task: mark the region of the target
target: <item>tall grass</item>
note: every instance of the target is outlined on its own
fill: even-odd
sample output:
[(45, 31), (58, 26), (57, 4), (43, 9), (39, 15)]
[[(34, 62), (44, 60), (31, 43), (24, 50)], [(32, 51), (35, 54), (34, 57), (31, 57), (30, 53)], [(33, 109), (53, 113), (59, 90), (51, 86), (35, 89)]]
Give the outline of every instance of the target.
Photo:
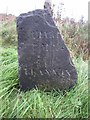
[(81, 55), (83, 59), (84, 60), (89, 60), (90, 58), (90, 52), (89, 47), (90, 45), (90, 41), (88, 41), (88, 22), (83, 23), (81, 22), (75, 22), (75, 20), (73, 19), (65, 18), (62, 20), (57, 21), (58, 25), (58, 27), (62, 35), (65, 42), (65, 43), (69, 49), (71, 53), (72, 58), (74, 56), (80, 57), (78, 56)]
[(64, 93), (64, 95), (62, 91), (57, 91), (53, 90), (50, 92), (41, 91), (37, 88), (38, 89), (33, 89), (29, 91), (25, 92), (20, 91), (18, 85), (19, 87), (18, 72), (18, 68), (17, 51), (16, 49), (11, 47), (9, 48), (3, 48), (5, 47), (1, 48), (2, 49), (2, 53), (1, 53), (0, 57), (2, 61), (1, 68), (0, 66), (0, 71), (2, 71), (0, 74), (0, 117), (3, 118), (87, 118), (88, 116), (88, 65), (87, 61), (85, 62), (80, 58), (75, 59), (74, 57), (73, 61), (76, 67), (78, 74), (78, 80), (77, 85), (68, 92)]

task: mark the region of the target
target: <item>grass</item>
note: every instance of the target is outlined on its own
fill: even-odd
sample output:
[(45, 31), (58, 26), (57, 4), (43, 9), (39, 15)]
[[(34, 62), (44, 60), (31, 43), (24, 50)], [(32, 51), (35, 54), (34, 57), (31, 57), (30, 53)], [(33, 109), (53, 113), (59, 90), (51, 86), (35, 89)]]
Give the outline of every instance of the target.
[(78, 74), (78, 81), (76, 86), (68, 92), (67, 91), (64, 95), (62, 91), (57, 91), (53, 90), (50, 92), (41, 91), (37, 88), (26, 92), (21, 92), (18, 87), (19, 86), (18, 73), (18, 66), (17, 53), (17, 49), (13, 47), (7, 47), (9, 48), (1, 47), (0, 50), (2, 51), (0, 54), (0, 58), (2, 62), (0, 62), (0, 71), (2, 71), (0, 74), (0, 106), (0, 114), (1, 118), (87, 118), (88, 116), (88, 61), (84, 62), (81, 58), (73, 59), (74, 64), (75, 64)]

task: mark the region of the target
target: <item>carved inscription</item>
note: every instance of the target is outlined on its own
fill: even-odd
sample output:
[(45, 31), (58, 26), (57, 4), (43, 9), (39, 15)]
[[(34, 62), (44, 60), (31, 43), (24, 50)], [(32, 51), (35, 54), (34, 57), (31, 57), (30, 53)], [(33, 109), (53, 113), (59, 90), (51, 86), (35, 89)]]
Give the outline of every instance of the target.
[(19, 71), (20, 89), (25, 90), (31, 89), (36, 87), (36, 86), (41, 89), (42, 88), (46, 88), (47, 90), (58, 89), (65, 90), (63, 89), (68, 89), (74, 85), (76, 83), (77, 77), (76, 69), (75, 68), (70, 57), (69, 51), (68, 50), (63, 40), (57, 27), (56, 27), (54, 22), (47, 10), (36, 10), (25, 14), (21, 14), (17, 19), (17, 23), (18, 41), (18, 51)]

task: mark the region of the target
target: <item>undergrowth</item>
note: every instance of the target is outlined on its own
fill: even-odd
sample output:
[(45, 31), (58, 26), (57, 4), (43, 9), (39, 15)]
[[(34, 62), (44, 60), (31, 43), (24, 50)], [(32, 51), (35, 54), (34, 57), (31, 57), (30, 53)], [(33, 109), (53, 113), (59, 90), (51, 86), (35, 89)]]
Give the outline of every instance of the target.
[(25, 92), (20, 91), (19, 87), (18, 72), (18, 66), (17, 51), (18, 50), (13, 47), (7, 48), (1, 47), (0, 50), (2, 49), (2, 51), (0, 54), (0, 58), (2, 62), (0, 64), (1, 64), (0, 71), (2, 71), (0, 74), (0, 117), (3, 118), (87, 118), (88, 116), (88, 65), (87, 61), (85, 62), (80, 58), (74, 58), (73, 61), (76, 67), (78, 74), (78, 80), (77, 85), (68, 92), (63, 93), (62, 91), (57, 91), (53, 90), (50, 92), (40, 91), (38, 88)]

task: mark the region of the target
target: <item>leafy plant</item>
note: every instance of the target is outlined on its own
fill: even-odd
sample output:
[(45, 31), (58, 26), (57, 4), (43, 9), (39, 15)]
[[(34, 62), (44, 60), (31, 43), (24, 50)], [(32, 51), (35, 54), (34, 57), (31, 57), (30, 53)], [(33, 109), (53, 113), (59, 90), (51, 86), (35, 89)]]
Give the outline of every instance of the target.
[(16, 25), (15, 21), (8, 23), (3, 23), (1, 29), (2, 29), (0, 33), (1, 38), (2, 42), (2, 45), (17, 45), (17, 38)]

